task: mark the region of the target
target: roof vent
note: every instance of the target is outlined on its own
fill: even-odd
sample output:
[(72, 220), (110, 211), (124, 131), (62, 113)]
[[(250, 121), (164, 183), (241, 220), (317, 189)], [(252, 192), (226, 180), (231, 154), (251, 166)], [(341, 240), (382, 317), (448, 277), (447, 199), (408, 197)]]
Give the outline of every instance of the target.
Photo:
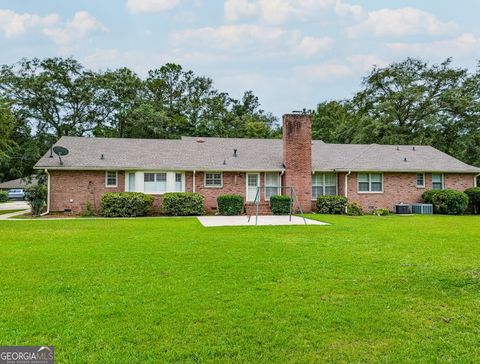
[(398, 152), (400, 149), (398, 145), (396, 149)]
[(201, 138), (197, 138), (196, 141), (198, 143), (204, 143), (205, 141), (205, 139), (200, 137)]
[(407, 158), (405, 156), (404, 161), (405, 162), (407, 162)]
[(414, 145), (412, 148), (413, 152), (414, 151), (416, 150)]
[(237, 149), (234, 149), (234, 151), (233, 156), (236, 157), (237, 157)]
[(227, 164), (225, 159), (224, 158), (223, 165), (226, 165)]
[(102, 153), (100, 159), (102, 160), (106, 159), (104, 157), (104, 153), (103, 155)]

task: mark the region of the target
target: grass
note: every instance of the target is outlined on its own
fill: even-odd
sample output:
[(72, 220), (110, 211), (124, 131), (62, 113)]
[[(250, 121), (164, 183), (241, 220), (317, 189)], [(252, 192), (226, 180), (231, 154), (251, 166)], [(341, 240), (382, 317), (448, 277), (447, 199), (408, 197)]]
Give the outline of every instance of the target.
[(54, 345), (58, 363), (112, 362), (117, 363), (144, 362), (382, 362), (387, 363), (476, 362), (480, 356), (480, 218), (472, 216), (456, 217), (439, 216), (375, 217), (315, 216), (331, 226), (249, 227), (204, 228), (193, 218), (128, 219), (124, 220), (0, 221), (0, 342), (4, 345)]
[(0, 215), (12, 213), (26, 210), (24, 209), (11, 209), (9, 210), (0, 210)]

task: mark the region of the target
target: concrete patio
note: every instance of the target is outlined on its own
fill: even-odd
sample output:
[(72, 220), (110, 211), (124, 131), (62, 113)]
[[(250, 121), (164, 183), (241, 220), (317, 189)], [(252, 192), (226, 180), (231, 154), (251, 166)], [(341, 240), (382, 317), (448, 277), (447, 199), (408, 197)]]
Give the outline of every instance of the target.
[[(248, 216), (199, 216), (198, 219), (203, 226), (207, 227), (230, 226), (255, 226), (255, 216), (251, 216), (250, 223), (248, 220)], [(276, 225), (280, 226), (291, 225), (306, 225), (316, 225), (330, 225), (326, 223), (306, 218), (304, 222), (303, 217), (296, 216), (292, 216), (290, 222), (289, 216), (277, 215), (263, 215), (258, 217), (257, 225), (267, 226), (268, 225)]]

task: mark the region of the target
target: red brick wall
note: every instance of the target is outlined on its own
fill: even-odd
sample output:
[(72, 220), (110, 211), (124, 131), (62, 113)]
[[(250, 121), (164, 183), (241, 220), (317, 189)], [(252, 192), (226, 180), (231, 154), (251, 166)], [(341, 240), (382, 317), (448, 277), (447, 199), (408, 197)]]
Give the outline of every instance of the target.
[[(196, 172), (195, 178), (196, 192), (202, 194), (205, 198), (205, 207), (208, 212), (211, 212), (217, 208), (217, 202), (216, 200), (219, 195), (230, 194), (237, 194), (242, 196), (246, 202), (246, 172), (223, 172), (223, 188), (205, 187), (204, 184), (204, 172)], [(186, 180), (186, 189), (188, 192), (192, 192), (193, 181), (192, 180), (192, 173), (188, 173)], [(264, 187), (264, 174), (263, 171), (260, 175), (260, 185)], [(261, 197), (260, 201), (265, 203), (263, 189), (261, 189), (260, 196)]]
[(311, 117), (307, 115), (288, 114), (283, 116), (283, 160), (286, 167), (282, 185), (290, 187), (294, 187), (299, 201), (304, 211), (310, 211), (312, 206), (311, 197), (312, 168), (311, 157)]
[[(432, 187), (431, 177), (431, 173), (425, 173), (425, 188), (416, 188), (416, 173), (384, 173), (383, 177), (384, 181), (384, 193), (361, 193), (357, 192), (357, 173), (353, 172), (348, 178), (348, 196), (349, 202), (357, 202), (366, 212), (376, 208), (386, 208), (394, 212), (394, 205), (402, 202), (408, 204), (422, 202), (421, 194)], [(444, 182), (445, 188), (451, 188), (463, 191), (467, 188), (474, 186), (473, 174), (444, 174)], [(339, 181), (339, 194), (344, 194), (344, 178), (345, 174), (341, 174)]]
[(50, 172), (50, 212), (63, 211), (68, 208), (73, 212), (81, 212), (83, 207), (87, 202), (91, 203), (93, 208), (98, 211), (100, 207), (100, 198), (103, 193), (110, 192), (120, 192), (125, 190), (124, 185), (124, 171), (118, 171), (118, 187), (112, 188), (105, 187), (105, 171), (53, 171)]

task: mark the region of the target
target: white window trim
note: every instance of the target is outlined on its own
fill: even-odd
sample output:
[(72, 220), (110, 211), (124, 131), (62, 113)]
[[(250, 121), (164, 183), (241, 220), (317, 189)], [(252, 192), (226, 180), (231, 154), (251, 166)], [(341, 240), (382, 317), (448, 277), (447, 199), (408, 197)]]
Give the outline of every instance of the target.
[[(421, 172), (417, 172), (415, 175), (416, 188), (425, 188), (426, 186), (426, 174)], [(417, 175), (418, 175), (421, 174), (423, 175), (423, 185), (418, 185), (418, 180)]]
[[(323, 185), (321, 186), (323, 189), (323, 196), (325, 196), (325, 187), (327, 187), (325, 184), (325, 174), (330, 173), (336, 174), (335, 175), (335, 180), (336, 196), (338, 196), (338, 173), (334, 172), (324, 172), (316, 171), (312, 173), (312, 188), (310, 192), (311, 194), (311, 199), (312, 201), (316, 201), (316, 200), (313, 196), (313, 187), (321, 187), (319, 186), (313, 185), (313, 175), (317, 173), (322, 174), (323, 174)], [(327, 186), (330, 187), (332, 186)]]
[(441, 176), (441, 178), (442, 188), (439, 190), (444, 190), (445, 188), (445, 184), (444, 173), (432, 173), (431, 176), (431, 186), (433, 190), (433, 175), (436, 174)]
[[(136, 192), (141, 192), (145, 194), (151, 195), (155, 195), (160, 196), (166, 193), (175, 192), (186, 192), (186, 175), (184, 171), (176, 171), (154, 170), (147, 170), (145, 171), (141, 171), (141, 173), (136, 173), (141, 176), (141, 191), (137, 184), (138, 180), (135, 181), (136, 186)], [(166, 175), (166, 192), (145, 192), (145, 186), (144, 175), (147, 173), (154, 173), (152, 174), (165, 173)], [(176, 187), (175, 176), (177, 173), (182, 174), (182, 191), (176, 191), (170, 187)]]
[[(113, 171), (109, 170), (111, 171), (105, 171), (105, 187), (108, 188), (117, 188), (118, 186), (118, 171)], [(108, 182), (108, 173), (110, 173), (113, 172), (115, 173), (115, 185), (109, 185)]]
[(249, 200), (248, 197), (248, 191), (249, 187), (248, 182), (248, 175), (257, 175), (258, 177), (258, 181), (257, 188), (259, 188), (260, 199), (261, 201), (261, 176), (259, 172), (247, 172), (245, 176), (246, 187), (245, 194), (245, 201), (250, 202), (254, 202), (254, 200)]
[[(223, 172), (217, 171), (207, 171), (205, 172), (204, 173), (204, 187), (207, 188), (215, 188), (220, 189), (218, 188), (223, 188), (223, 181), (224, 181), (223, 177)], [(220, 174), (221, 178), (221, 182), (220, 185), (207, 185), (206, 181), (207, 179), (207, 174)]]
[[(277, 195), (280, 195), (281, 193), (281, 178), (279, 173), (277, 172), (264, 172), (264, 189), (263, 187), (264, 193), (264, 200), (266, 201), (270, 201), (270, 198), (267, 198), (266, 188), (277, 188)], [(267, 179), (266, 176), (269, 173), (278, 175), (277, 176), (277, 183), (279, 183), (275, 186), (271, 185), (267, 185), (266, 182)], [(247, 182), (247, 191), (248, 189), (248, 180)]]
[[(379, 172), (357, 172), (357, 193), (360, 194), (383, 194), (384, 192), (384, 174)], [(382, 190), (380, 191), (371, 191), (372, 188), (371, 187), (372, 182), (371, 179), (371, 174), (380, 174), (382, 179), (381, 184), (382, 182)], [(359, 174), (368, 174), (369, 176), (369, 191), (360, 191), (359, 188), (360, 181), (359, 180)]]

